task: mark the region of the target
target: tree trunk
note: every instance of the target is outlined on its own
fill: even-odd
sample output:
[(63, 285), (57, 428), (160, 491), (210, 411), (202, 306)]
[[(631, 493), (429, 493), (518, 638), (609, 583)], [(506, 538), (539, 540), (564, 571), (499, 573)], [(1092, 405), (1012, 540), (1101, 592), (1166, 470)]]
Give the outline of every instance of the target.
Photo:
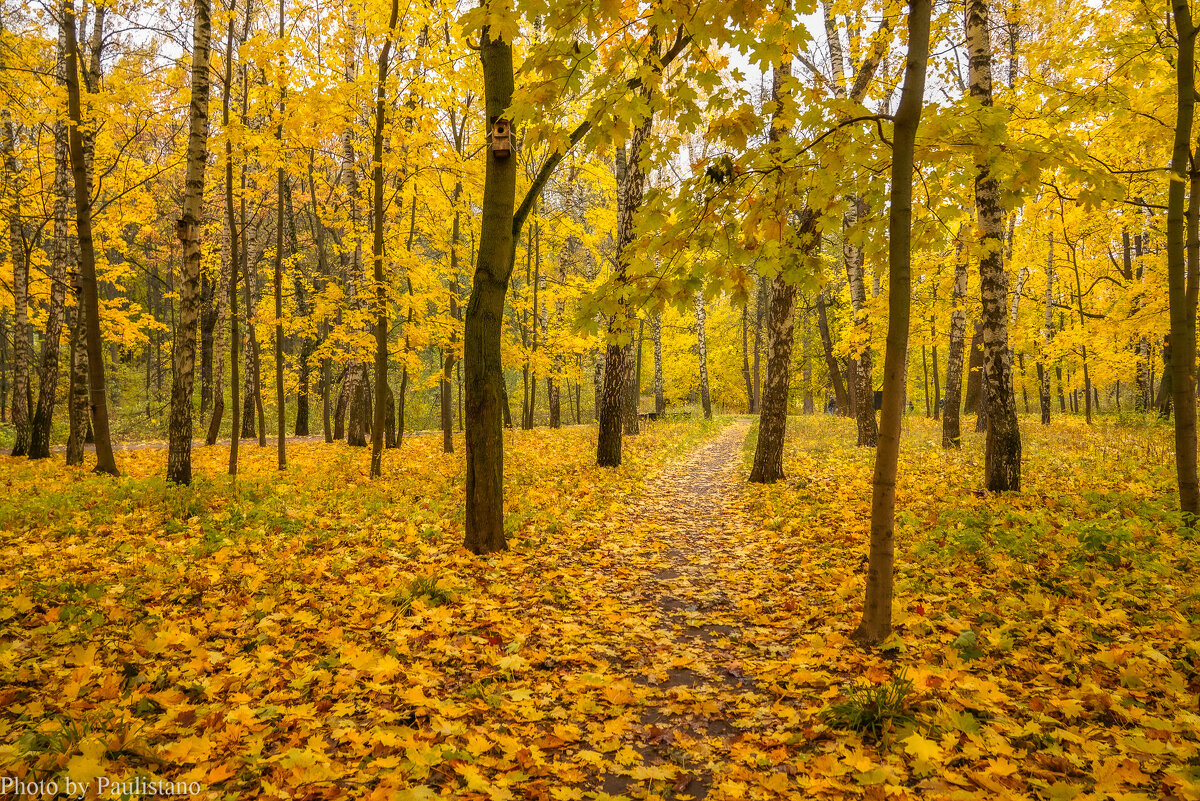
[(351, 362), (347, 375), (348, 417), (346, 428), (347, 444), (353, 447), (365, 447), (371, 439), (373, 420), (371, 386), (367, 363), (359, 361)]
[(695, 296), (696, 324), (698, 347), (698, 357), (701, 401), (705, 419), (711, 419), (712, 415), (707, 364), (707, 351), (705, 321), (705, 306), (702, 290), (697, 290)]
[(453, 352), (444, 353), (442, 365), (442, 371), (439, 382), (440, 421), (443, 437), (443, 453), (453, 453), (453, 435), (452, 376), (455, 359)]
[(815, 412), (812, 388), (812, 360), (810, 355), (811, 325), (808, 317), (806, 317), (803, 328), (802, 348), (804, 389), (803, 396), (803, 413), (811, 414)]
[(975, 322), (973, 333), (969, 347), (967, 368), (968, 372), (966, 389), (963, 399), (963, 414), (979, 414), (980, 399), (983, 395), (983, 362), (982, 331), (980, 322)]
[(961, 238), (963, 232), (961, 227), (959, 233), (960, 241), (956, 244), (955, 281), (952, 297), (952, 308), (942, 432), (942, 448), (961, 448), (961, 437), (960, 424), (962, 407), (963, 367), (965, 345), (966, 311), (964, 306), (968, 280), (968, 267)]
[(176, 229), (183, 253), (179, 288), (179, 319), (173, 351), (173, 373), (167, 466), (167, 480), (180, 484), (190, 484), (192, 475), (190, 462), (193, 428), (193, 392), (197, 328), (200, 311), (200, 291), (202, 206), (207, 156), (209, 83), (210, 10), (208, 0), (195, 0), (192, 51), (190, 120), (183, 210)]
[(99, 304), (91, 221), (91, 186), (85, 163), (81, 130), (81, 104), (78, 80), (78, 46), (76, 38), (74, 0), (66, 0), (62, 6), (66, 22), (68, 51), (66, 68), (67, 76), (69, 127), (69, 149), (75, 189), (77, 242), (79, 249), (89, 381), (91, 419), (95, 434), (97, 454), (96, 472), (119, 475), (112, 449), (105, 386), (105, 375), (99, 315)]
[[(60, 344), (65, 305), (65, 292), (70, 251), (68, 238), (67, 211), (70, 198), (68, 186), (69, 157), (66, 125), (60, 120), (54, 124), (54, 234), (50, 276), (51, 290), (45, 334), (42, 343), (38, 398), (31, 425), (29, 458), (47, 458), (50, 454), (50, 437), (60, 369)], [(57, 84), (65, 88), (66, 78), (62, 70), (67, 55), (66, 30), (60, 21), (58, 36), (58, 55)]]
[[(403, 434), (403, 423), (405, 411), (405, 402), (402, 394), (398, 402), (390, 388), (389, 384), (385, 381), (384, 405), (386, 406), (384, 420), (385, 447), (389, 449), (398, 448)], [(406, 389), (407, 379), (406, 372), (401, 381), (401, 390)]]
[[(310, 169), (308, 179), (311, 208), (311, 220), (317, 242), (318, 269), (322, 277), (323, 287), (328, 287), (332, 276), (326, 249), (325, 228), (322, 218), (318, 212), (314, 178), (315, 168), (314, 149), (309, 148), (309, 161)], [(332, 379), (332, 368), (331, 359), (327, 352), (322, 356), (320, 365), (322, 405), (323, 434), (326, 443), (332, 443), (335, 439), (333, 434), (330, 398)], [(327, 320), (322, 322), (321, 329), (322, 340), (327, 342), (329, 331)]]
[(742, 350), (742, 371), (747, 393), (747, 414), (755, 414), (755, 403), (753, 383), (750, 366), (748, 326), (748, 302), (743, 306), (741, 316), (741, 328)]
[[(246, 307), (246, 326), (248, 339), (246, 389), (242, 435), (246, 438), (253, 438), (257, 435), (260, 447), (266, 447), (266, 435), (262, 396), (261, 356), (255, 322), (258, 291), (257, 259), (254, 268), (245, 259), (243, 263), (244, 299)], [(248, 246), (243, 245), (243, 257), (248, 260)], [(242, 220), (242, 230), (244, 236), (246, 227), (244, 214)], [(243, 183), (243, 204), (245, 188)]]
[[(384, 129), (386, 118), (386, 81), (389, 58), (398, 17), (398, 0), (392, 0), (387, 35), (377, 62), (376, 102), (373, 135), (372, 177), (373, 181), (372, 205), (373, 217), (373, 274), (375, 285), (375, 390), (370, 473), (371, 478), (380, 476), (387, 414), (393, 407), (387, 380), (387, 337), (388, 333), (387, 292), (384, 269), (384, 180), (383, 169)], [(401, 404), (406, 386), (401, 386)], [(414, 192), (414, 214), (416, 200)]]
[(348, 404), (347, 380), (344, 378), (348, 373), (348, 368), (342, 372), (344, 377), (337, 382), (339, 387), (334, 414), (334, 424), (333, 437), (335, 441), (340, 441), (345, 435), (345, 424), (346, 408)]
[[(238, 470), (238, 454), (240, 439), (240, 402), (238, 297), (237, 293), (239, 268), (242, 261), (233, 185), (233, 151), (230, 133), (230, 102), (232, 91), (232, 67), (234, 59), (234, 16), (231, 12), (227, 20), (226, 57), (222, 103), (222, 126), (225, 133), (225, 198), (226, 222), (229, 233), (228, 292), (229, 321), (230, 331), (229, 352), (231, 376), (230, 386), (231, 396), (231, 441), (228, 464), (228, 474), (236, 477)], [(209, 432), (210, 441), (215, 442), (219, 433), (220, 415), (215, 408)], [(247, 0), (245, 28), (249, 26), (250, 6)], [(244, 93), (246, 84), (244, 65), (241, 74)]]
[[(311, 360), (316, 345), (306, 326), (299, 334), (300, 345), (298, 357), (296, 361), (297, 379), (296, 410), (293, 426), (293, 433), (297, 436), (306, 436), (310, 434)], [(298, 268), (292, 275), (292, 283), (298, 315), (306, 321), (310, 320), (313, 313), (304, 277)], [(290, 251), (294, 254), (300, 252), (291, 185), (289, 180), (284, 181), (284, 193)], [(323, 265), (323, 259), (318, 246), (318, 263)], [(314, 220), (313, 229), (317, 228)]]
[[(562, 344), (554, 349), (551, 371), (547, 378), (547, 397), (549, 420), (549, 426), (553, 429), (560, 428), (562, 420), (560, 382), (563, 377), (565, 362)], [(559, 259), (558, 283), (560, 288), (565, 286), (567, 278), (566, 265), (578, 247), (577, 240), (573, 237), (568, 237), (566, 258)], [(555, 318), (556, 332), (562, 331), (565, 303), (560, 293), (555, 299)], [(548, 302), (543, 317), (543, 341), (549, 346)], [(542, 277), (542, 289), (545, 290), (545, 278)], [(570, 400), (568, 396), (568, 416), (570, 412)]]
[[(455, 353), (454, 349), (457, 337), (457, 326), (451, 333), (450, 347), (443, 355), (443, 367), (440, 385), (441, 426), (443, 434), (443, 453), (453, 453), (453, 411), (451, 401), (451, 385), (452, 371), (455, 361)], [(462, 186), (459, 182), (455, 187), (454, 200), (456, 209), (453, 222), (450, 249), (451, 286), (450, 295), (450, 313), (453, 320), (457, 322), (459, 314), (458, 305), (458, 248), (460, 233), (460, 213), (457, 208)]]
[[(1191, 165), (1194, 154), (1191, 147), (1195, 93), (1194, 62), (1197, 31), (1193, 24), (1188, 0), (1172, 0), (1172, 10), (1179, 48), (1176, 65), (1177, 108), (1170, 179), (1168, 183), (1167, 248), (1171, 359), (1170, 363), (1171, 395), (1175, 409), (1175, 451), (1180, 508), (1190, 524), (1200, 512), (1200, 483), (1197, 478), (1197, 444), (1195, 395), (1196, 323), (1197, 291), (1200, 286), (1196, 271), (1200, 265), (1200, 244), (1197, 240), (1197, 173)], [(1191, 206), (1185, 214), (1185, 193), (1191, 188)]]
[(513, 427), (509, 397), (507, 390), (506, 378), (502, 375), (501, 386), (501, 390), (503, 402), (503, 428), (513, 429)]
[(833, 353), (832, 342), (828, 324), (825, 297), (823, 290), (817, 297), (818, 327), (823, 349), (827, 370), (834, 392), (835, 400), (841, 414), (848, 414), (851, 406), (842, 377), (840, 366)]
[[(1088, 425), (1092, 425), (1092, 403), (1093, 395), (1088, 363), (1088, 353), (1085, 339), (1080, 348), (1084, 381), (1085, 420)], [(1086, 335), (1085, 329), (1086, 321), (1083, 305), (1083, 298), (1080, 273), (1074, 247), (1071, 246), (1071, 260), (1076, 280), (1076, 290), (1077, 308), (1080, 324), (1080, 330)]]
[(8, 386), (9, 359), (7, 345), (9, 340), (8, 325), (8, 310), (0, 307), (0, 423), (7, 423), (7, 412)]
[(548, 424), (551, 429), (561, 428), (561, 401), (558, 377), (562, 368), (562, 356), (561, 352), (556, 352), (553, 358), (553, 365), (551, 374), (546, 377), (548, 413)]
[[(761, 384), (760, 355), (762, 344), (762, 331), (765, 312), (768, 302), (767, 294), (768, 290), (767, 282), (763, 276), (759, 276), (757, 283), (758, 288), (756, 301), (753, 361), (753, 391), (752, 398), (753, 406), (751, 414), (756, 414), (760, 412), (761, 404)], [(819, 310), (824, 314), (823, 294), (819, 294), (818, 299)], [(840, 387), (840, 374), (835, 380)], [(826, 331), (825, 340), (829, 339)]]
[[(514, 212), (518, 160), (487, 147), (481, 226), (475, 275), (465, 317), (464, 346), (466, 440), (466, 488), (465, 547), (478, 555), (507, 549), (503, 520), (503, 431), (504, 381), (500, 345), (504, 301), (513, 264)], [(511, 40), (495, 38), (487, 25), (481, 33), (479, 46), (484, 78), (486, 115), (490, 127), (512, 103), (514, 80)]]
[(867, 318), (863, 258), (862, 251), (850, 242), (850, 234), (861, 216), (866, 213), (866, 206), (860, 198), (851, 197), (849, 208), (843, 218), (843, 257), (848, 280), (855, 323), (854, 342), (857, 353), (854, 369), (855, 385), (854, 398), (855, 414), (857, 429), (857, 445), (865, 447), (875, 447), (878, 439), (878, 428), (874, 403), (873, 361), (870, 345), (870, 332)]
[[(632, 409), (628, 409), (628, 387), (634, 368), (632, 346), (616, 344), (616, 337), (631, 337), (633, 317), (623, 299), (619, 309), (609, 320), (609, 343), (604, 366), (604, 384), (600, 399), (597, 463), (600, 467), (621, 465), (622, 430), (636, 431), (636, 401)], [(626, 163), (620, 188), (616, 250), (618, 257), (616, 274), (613, 279), (615, 286), (623, 285), (630, 259), (625, 250), (633, 238), (635, 214), (642, 202), (646, 176), (646, 158), (642, 150), (651, 128), (652, 120), (649, 116), (634, 130), (630, 138)], [(632, 412), (634, 425), (629, 425), (626, 418)]]
[(894, 550), (894, 521), (897, 470), (903, 410), (911, 296), (910, 252), (912, 179), (916, 130), (920, 121), (929, 41), (930, 0), (909, 0), (909, 45), (904, 83), (894, 125), (889, 222), (889, 322), (884, 364), (883, 403), (873, 481), (870, 543), (862, 620), (852, 636), (862, 644), (877, 645), (891, 634)]
[(660, 309), (652, 318), (652, 335), (654, 354), (654, 375), (655, 409), (656, 416), (661, 416), (665, 414), (666, 408), (664, 393), (664, 383), (662, 353), (662, 313)]
[[(342, 175), (349, 206), (349, 237), (353, 239), (354, 247), (343, 259), (343, 280), (350, 307), (359, 310), (363, 308), (364, 300), (362, 293), (355, 290), (357, 283), (363, 279), (361, 239), (359, 235), (360, 213), (359, 209), (360, 191), (353, 138), (354, 128), (349, 125), (342, 130)], [(373, 423), (372, 400), (370, 396), (369, 366), (357, 351), (351, 354), (345, 375), (346, 411), (345, 431), (347, 443), (353, 447), (365, 447), (371, 436)], [(355, 81), (355, 68), (352, 55), (347, 58), (344, 74), (347, 81)]]
[(216, 320), (214, 324), (212, 348), (214, 356), (212, 397), (212, 410), (205, 441), (208, 446), (214, 445), (219, 435), (225, 407), (224, 395), (225, 391), (226, 343), (226, 325), (228, 321), (229, 308), (228, 303), (231, 278), (232, 249), (232, 236), (226, 218), (225, 222), (227, 257), (223, 260), (217, 287), (215, 289)]
[[(276, 140), (278, 152), (276, 214), (276, 240), (273, 283), (274, 296), (275, 374), (277, 414), (276, 422), (277, 458), (277, 469), (286, 470), (286, 409), (284, 389), (284, 349), (282, 297), (283, 270), (282, 265), (284, 241), (284, 204), (285, 188), (283, 140), (283, 117), (285, 113), (286, 86), (280, 77), (279, 117), (276, 129)], [(278, 44), (280, 49), (279, 75), (286, 75), (283, 59), (284, 43), (284, 0), (279, 0)]]
[(79, 465), (83, 463), (84, 453), (84, 442), (89, 425), (88, 417), (89, 413), (88, 403), (89, 397), (86, 339), (86, 321), (81, 286), (75, 286), (76, 301), (70, 332), (71, 341), (68, 404), (69, 429), (66, 447), (66, 464), (71, 465)]
[[(986, 433), (988, 424), (988, 409), (986, 388), (987, 384), (987, 373), (986, 366), (984, 363), (979, 369), (981, 391), (976, 408), (977, 413), (976, 418), (976, 425), (975, 429), (977, 433)], [(982, 331), (982, 323), (976, 330)], [(982, 356), (982, 347), (980, 350)]]
[[(257, 437), (255, 421), (255, 399), (257, 390), (255, 384), (254, 355), (255, 348), (254, 335), (254, 322), (252, 314), (252, 305), (248, 295), (242, 299), (246, 306), (246, 330), (244, 356), (243, 400), (242, 405), (240, 439), (253, 439)], [(243, 284), (248, 285), (253, 279), (248, 269), (243, 275)]]
[(21, 219), (19, 179), (19, 163), (16, 156), (16, 126), (6, 118), (5, 123), (4, 162), (11, 194), (9, 201), (9, 248), (13, 272), (12, 292), (15, 306), (14, 325), (14, 377), (11, 420), (16, 432), (11, 456), (28, 456), (30, 447), (32, 393), (30, 375), (33, 359), (31, 346), (32, 331), (28, 315), (28, 294), (29, 268)]
[[(301, 337), (300, 350), (296, 360), (297, 380), (296, 410), (293, 431), (296, 436), (310, 436), (311, 398), (311, 372), (312, 340), (305, 332)], [(293, 283), (298, 312), (301, 317), (308, 317), (311, 310), (307, 309), (303, 283), (299, 275), (295, 275)]]
[(1067, 411), (1067, 407), (1064, 392), (1062, 369), (1060, 364), (1055, 364), (1055, 371), (1057, 382), (1057, 394), (1060, 405), (1060, 412), (1064, 413)]
[[(797, 292), (795, 285), (787, 282), (782, 271), (772, 279), (770, 296), (771, 300), (767, 323), (768, 333), (767, 377), (762, 399), (757, 443), (749, 481), (755, 483), (773, 483), (784, 478), (782, 459), (786, 431), (791, 363), (794, 336), (794, 315)], [(772, 101), (775, 105), (768, 133), (770, 146), (776, 150), (789, 134), (784, 112), (792, 99), (787, 85), (791, 80), (792, 54), (785, 48), (774, 70), (772, 86)], [(815, 248), (819, 240), (816, 234), (817, 213), (806, 207), (801, 211), (796, 236), (809, 247)]]
[[(981, 243), (980, 267), (985, 390), (983, 401), (987, 407), (987, 435), (985, 449), (985, 467), (986, 487), (990, 492), (1020, 490), (1021, 444), (1012, 379), (1012, 355), (1009, 347), (1007, 311), (1008, 281), (1004, 266), (1002, 210), (999, 185), (982, 156), (976, 163), (975, 196)], [(966, 0), (966, 33), (970, 62), (970, 95), (986, 108), (992, 107), (991, 48), (989, 38), (989, 0)]]
[(936, 313), (937, 299), (937, 289), (940, 278), (940, 268), (932, 286), (931, 295), (930, 332), (932, 375), (933, 390), (932, 407), (932, 419), (936, 421), (940, 419), (941, 405), (941, 391), (938, 366), (938, 360), (937, 341), (938, 337)]
[(214, 367), (213, 363), (214, 347), (213, 336), (216, 325), (217, 311), (215, 300), (217, 291), (207, 270), (202, 269), (200, 275), (199, 308), (201, 399), (199, 414), (201, 420), (207, 418), (212, 407), (213, 393)]
[(926, 410), (926, 417), (932, 417), (932, 411), (929, 390), (929, 380), (928, 361), (926, 351), (926, 347), (923, 343), (922, 348), (923, 384), (924, 395)]
[(624, 352), (625, 375), (623, 385), (625, 394), (622, 406), (622, 429), (624, 435), (635, 435), (639, 433), (638, 417), (640, 396), (640, 333), (636, 340), (623, 348)]
[[(767, 374), (762, 400), (758, 437), (754, 459), (749, 481), (756, 483), (773, 483), (784, 478), (782, 458), (786, 429), (792, 344), (793, 340), (796, 288), (785, 281), (780, 275), (772, 279), (771, 302), (768, 315)], [(808, 227), (812, 227), (812, 212), (806, 209)]]

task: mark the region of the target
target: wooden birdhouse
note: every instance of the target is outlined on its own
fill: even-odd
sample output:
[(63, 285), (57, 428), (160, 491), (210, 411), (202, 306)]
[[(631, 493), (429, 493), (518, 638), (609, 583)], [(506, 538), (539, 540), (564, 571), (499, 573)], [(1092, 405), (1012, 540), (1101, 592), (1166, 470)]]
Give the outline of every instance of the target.
[(491, 146), (494, 156), (501, 159), (509, 157), (511, 153), (511, 124), (507, 119), (499, 118), (493, 124), (491, 134)]

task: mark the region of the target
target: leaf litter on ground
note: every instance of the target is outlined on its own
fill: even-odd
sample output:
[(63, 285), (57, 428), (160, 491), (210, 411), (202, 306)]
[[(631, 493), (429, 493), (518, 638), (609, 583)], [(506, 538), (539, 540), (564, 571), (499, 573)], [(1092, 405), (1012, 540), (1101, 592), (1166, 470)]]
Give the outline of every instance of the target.
[(942, 452), (935, 423), (907, 419), (898, 493), (896, 634), (883, 648), (867, 653), (849, 642), (861, 601), (873, 451), (854, 447), (851, 422), (822, 416), (793, 420), (785, 462), (788, 481), (766, 487), (744, 485), (746, 420), (722, 429), (663, 423), (625, 442), (626, 465), (614, 471), (593, 467), (594, 431), (583, 428), (506, 433), (506, 509), (513, 550), (480, 560), (461, 549), (462, 457), (442, 455), (439, 438), (414, 436), (386, 460), (383, 481), (367, 481), (364, 451), (309, 442), (292, 447), (288, 472), (275, 472), (273, 450), (248, 447), (236, 485), (223, 476), (224, 449), (199, 449), (194, 486), (173, 488), (161, 480), (162, 451), (129, 451), (118, 481), (45, 462), (0, 459), (0, 553), (0, 773), (34, 779), (75, 776), (198, 782), (211, 798), (1019, 798), (1200, 798), (1197, 540), (1174, 512), (1173, 469), (1142, 458), (1166, 430), (1026, 425), (1024, 490), (1004, 497), (977, 494), (982, 442), (968, 434), (962, 452)]

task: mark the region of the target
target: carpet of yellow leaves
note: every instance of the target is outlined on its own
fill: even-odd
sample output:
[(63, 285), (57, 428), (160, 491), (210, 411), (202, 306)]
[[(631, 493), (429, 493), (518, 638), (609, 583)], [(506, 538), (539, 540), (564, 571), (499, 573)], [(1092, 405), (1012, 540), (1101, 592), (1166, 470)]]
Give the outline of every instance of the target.
[[(762, 676), (781, 682), (799, 710), (808, 795), (852, 796), (864, 791), (871, 797), (1103, 799), (1200, 798), (1197, 695), (1200, 690), (1200, 548), (1196, 534), (1180, 526), (1167, 427), (1089, 427), (1060, 418), (1050, 430), (1024, 419), (1023, 492), (999, 497), (980, 492), (983, 436), (967, 434), (962, 452), (941, 451), (938, 423), (906, 418), (897, 497), (896, 637), (871, 657), (846, 644), (860, 610), (874, 452), (853, 447), (853, 429), (839, 421), (808, 419), (792, 434), (787, 484), (747, 490), (750, 514), (778, 535), (764, 539), (763, 562), (781, 571), (766, 582), (780, 589), (773, 616), (796, 632), (787, 658), (763, 667)], [(903, 670), (915, 685), (916, 725), (906, 726), (878, 748), (823, 731), (808, 712), (838, 697), (840, 684), (861, 677), (877, 684)]]
[[(162, 450), (123, 452), (121, 480), (96, 477), (60, 465), (0, 458), (0, 775), (32, 779), (197, 781), (205, 798), (696, 798), (1200, 798), (1197, 540), (1177, 525), (1165, 430), (1026, 425), (1025, 492), (1009, 497), (978, 496), (980, 441), (970, 436), (962, 453), (943, 453), (932, 423), (909, 420), (899, 488), (897, 636), (874, 654), (849, 644), (861, 597), (872, 451), (854, 448), (850, 423), (822, 416), (795, 422), (781, 485), (741, 488), (727, 478), (746, 473), (735, 445), (726, 479), (702, 479), (730, 525), (717, 532), (702, 494), (672, 518), (641, 496), (643, 480), (658, 495), (699, 478), (698, 467), (669, 468), (714, 430), (668, 423), (626, 441), (626, 466), (605, 472), (593, 466), (594, 430), (509, 432), (505, 445), (512, 551), (481, 560), (461, 550), (461, 455), (443, 456), (438, 437), (414, 437), (386, 456), (383, 481), (367, 481), (365, 451), (318, 443), (292, 445), (287, 473), (275, 472), (273, 449), (247, 448), (236, 487), (222, 473), (224, 449), (199, 449), (194, 487), (165, 486)], [(912, 680), (911, 720), (889, 726), (878, 740), (832, 727), (823, 714), (854, 682), (884, 684), (902, 671)], [(737, 424), (716, 439), (716, 455), (745, 429)]]

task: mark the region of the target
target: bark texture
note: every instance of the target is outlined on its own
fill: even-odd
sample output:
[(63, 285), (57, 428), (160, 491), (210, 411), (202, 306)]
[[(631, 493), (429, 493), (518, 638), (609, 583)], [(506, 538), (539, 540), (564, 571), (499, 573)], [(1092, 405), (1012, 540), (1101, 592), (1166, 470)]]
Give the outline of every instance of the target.
[(173, 354), (173, 372), (167, 467), (167, 480), (181, 484), (191, 483), (191, 457), (193, 418), (193, 394), (197, 329), (200, 310), (201, 227), (208, 131), (210, 11), (208, 0), (195, 0), (192, 49), (190, 119), (183, 210), (176, 227), (182, 250), (179, 290), (178, 318)]
[(855, 381), (855, 415), (857, 430), (857, 445), (865, 447), (873, 447), (877, 444), (878, 428), (874, 403), (873, 360), (870, 345), (870, 333), (867, 315), (864, 276), (863, 254), (861, 249), (852, 244), (850, 235), (860, 218), (865, 212), (865, 204), (858, 198), (851, 198), (850, 207), (843, 217), (843, 258), (846, 270), (855, 322), (855, 332), (854, 339), (857, 355), (851, 372)]
[[(762, 393), (758, 437), (749, 481), (755, 483), (773, 483), (784, 478), (782, 455), (786, 430), (797, 289), (780, 272), (771, 281), (771, 299), (768, 316), (767, 372), (766, 383)], [(779, 63), (775, 66), (772, 85), (772, 101), (775, 106), (768, 134), (769, 142), (776, 147), (788, 135), (784, 114), (784, 106), (787, 99), (785, 85), (790, 81), (792, 65), (791, 53), (785, 50)], [(808, 236), (815, 225), (815, 213), (806, 208), (802, 211), (801, 236)]]
[[(277, 468), (283, 471), (286, 467), (286, 409), (284, 389), (284, 346), (282, 300), (283, 271), (285, 178), (283, 163), (285, 156), (283, 148), (283, 116), (285, 112), (286, 85), (281, 80), (276, 135), (279, 162), (276, 186), (276, 243), (274, 259), (274, 298), (275, 374), (277, 414), (276, 418)], [(284, 50), (284, 0), (279, 0), (278, 11), (278, 40), (281, 60), (279, 64), (280, 76), (287, 74), (282, 61)]]
[[(610, 340), (606, 353), (603, 384), (600, 400), (597, 462), (598, 466), (616, 466), (621, 464), (621, 441), (627, 413), (628, 385), (632, 375), (634, 358), (632, 344), (621, 345), (614, 341), (616, 337), (632, 338), (633, 316), (623, 300), (618, 311), (610, 318), (608, 329)], [(623, 286), (629, 262), (626, 250), (633, 238), (634, 216), (642, 201), (646, 176), (645, 159), (642, 150), (651, 128), (652, 119), (648, 116), (634, 131), (630, 139), (627, 158), (623, 175), (619, 207), (616, 249), (618, 256), (617, 272), (613, 279), (615, 287)], [(636, 404), (632, 410), (636, 427)]]
[(11, 416), (15, 437), (11, 455), (17, 457), (27, 456), (29, 452), (32, 416), (32, 395), (30, 373), (33, 361), (32, 346), (32, 331), (28, 315), (28, 293), (29, 269), (20, 209), (19, 164), (16, 154), (17, 126), (10, 120), (5, 120), (4, 162), (9, 186), (8, 232), (10, 258), (13, 276), (11, 285), (15, 308), (14, 321), (14, 332), (13, 390)]
[(661, 416), (666, 412), (662, 355), (662, 310), (654, 314), (651, 320), (654, 357), (654, 376), (655, 410), (656, 415)]
[[(502, 157), (487, 147), (480, 236), (475, 273), (465, 316), (464, 334), (466, 487), (465, 547), (479, 555), (508, 548), (503, 523), (503, 411), (505, 400), (500, 344), (504, 301), (513, 264), (514, 218), (517, 166), (515, 157)], [(481, 33), (480, 48), (485, 90), (486, 118), (490, 127), (511, 104), (514, 87), (512, 46), (485, 27)]]
[(1197, 30), (1194, 26), (1188, 0), (1173, 0), (1172, 7), (1179, 49), (1176, 61), (1177, 110), (1168, 194), (1167, 230), (1167, 255), (1170, 322), (1170, 390), (1175, 412), (1175, 450), (1180, 509), (1193, 519), (1200, 514), (1200, 483), (1197, 478), (1197, 445), (1195, 397), (1196, 319), (1197, 290), (1200, 285), (1196, 270), (1200, 264), (1200, 242), (1196, 242), (1196, 214), (1185, 215), (1185, 195), (1190, 185), (1194, 202), (1197, 189), (1197, 174), (1191, 166), (1193, 155), (1191, 148), (1195, 94), (1194, 62)]
[[(387, 294), (384, 269), (384, 180), (383, 167), (384, 129), (387, 109), (386, 84), (388, 65), (398, 14), (398, 0), (392, 0), (387, 37), (379, 55), (376, 88), (375, 123), (373, 131), (373, 152), (372, 169), (373, 191), (373, 274), (375, 285), (375, 404), (372, 431), (372, 446), (370, 468), (370, 477), (380, 477), (387, 413), (393, 409), (390, 391), (387, 382), (387, 337), (388, 333)], [(401, 404), (405, 388), (401, 387)]]
[(890, 635), (892, 617), (896, 480), (904, 400), (911, 297), (911, 270), (910, 257), (912, 180), (915, 140), (922, 109), (930, 27), (930, 0), (909, 0), (909, 42), (903, 90), (895, 117), (889, 217), (889, 322), (884, 364), (883, 403), (873, 481), (870, 542), (864, 603), (861, 621), (852, 636), (866, 645), (878, 645)]
[(695, 298), (697, 342), (701, 402), (705, 419), (711, 419), (712, 415), (707, 360), (707, 349), (704, 299), (702, 290), (697, 290)]
[(1051, 395), (1049, 361), (1048, 353), (1053, 339), (1053, 301), (1054, 267), (1054, 238), (1052, 232), (1048, 237), (1048, 253), (1046, 271), (1046, 285), (1044, 297), (1044, 307), (1041, 352), (1037, 366), (1038, 371), (1041, 420), (1042, 424), (1049, 425), (1051, 418)]
[(70, 354), (71, 358), (68, 397), (68, 416), (69, 426), (66, 447), (66, 464), (71, 465), (79, 465), (83, 463), (84, 453), (84, 442), (89, 425), (89, 392), (87, 366), (86, 325), (81, 286), (75, 287), (76, 302), (72, 315), (73, 319), (70, 328), (71, 343)]
[[(987, 428), (985, 450), (985, 485), (989, 491), (1014, 491), (1020, 489), (1021, 463), (1021, 443), (1013, 385), (1012, 356), (1009, 346), (1007, 318), (1008, 280), (1004, 265), (1003, 234), (1003, 214), (998, 181), (992, 174), (986, 158), (980, 155), (976, 162), (975, 195), (980, 244), (980, 279), (981, 283), (984, 396), (981, 400), (987, 407)], [(992, 79), (988, 0), (968, 0), (966, 7), (966, 31), (971, 95), (986, 109), (992, 107)]]
[(835, 400), (840, 414), (847, 415), (851, 412), (849, 399), (843, 380), (840, 364), (834, 355), (831, 336), (828, 324), (825, 296), (823, 291), (817, 296), (818, 330), (821, 340), (827, 370), (834, 392)]
[(963, 371), (966, 325), (965, 297), (967, 292), (968, 268), (961, 239), (962, 233), (960, 228), (960, 240), (956, 246), (955, 281), (952, 296), (952, 306), (942, 431), (942, 448), (961, 448), (961, 436), (960, 425), (962, 406)]
[[(54, 203), (53, 212), (54, 228), (50, 270), (51, 290), (45, 334), (42, 345), (38, 398), (31, 425), (29, 458), (47, 458), (50, 454), (50, 437), (60, 369), (60, 345), (65, 309), (65, 292), (70, 254), (67, 219), (70, 194), (68, 186), (69, 160), (66, 125), (59, 119), (54, 126)], [(57, 83), (65, 89), (66, 32), (65, 25), (59, 24)]]
[(74, 183), (77, 240), (79, 249), (85, 328), (91, 420), (94, 431), (97, 456), (96, 472), (119, 475), (111, 444), (105, 384), (105, 374), (99, 316), (99, 304), (91, 221), (91, 187), (89, 171), (85, 162), (83, 138), (80, 129), (82, 114), (77, 64), (79, 60), (73, 0), (65, 0), (63, 10), (67, 33), (68, 55), (66, 64), (69, 125), (69, 151)]

